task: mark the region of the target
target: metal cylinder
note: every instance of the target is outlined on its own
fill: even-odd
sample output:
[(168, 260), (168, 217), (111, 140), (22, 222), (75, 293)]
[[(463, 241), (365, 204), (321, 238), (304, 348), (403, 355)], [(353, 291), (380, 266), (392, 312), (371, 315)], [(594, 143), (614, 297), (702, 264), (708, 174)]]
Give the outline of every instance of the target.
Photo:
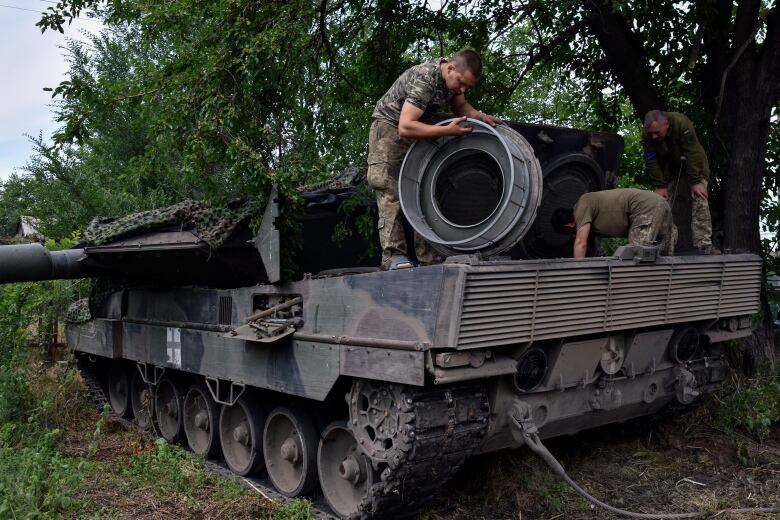
[[(463, 124), (473, 127), (472, 132), (463, 136), (417, 141), (410, 147), (402, 166), (399, 181), (399, 198), (404, 213), (414, 230), (428, 241), (436, 250), (445, 255), (480, 253), (485, 256), (498, 255), (508, 250), (522, 238), (533, 223), (542, 195), (542, 171), (531, 147), (522, 136), (505, 125), (492, 126), (468, 118)], [(449, 125), (450, 119), (437, 124)]]
[(96, 274), (89, 267), (79, 262), (84, 256), (84, 249), (74, 249), (58, 251), (50, 251), (38, 243), (0, 246), (0, 283), (8, 283), (57, 279), (67, 279), (88, 277)]
[(574, 235), (558, 233), (552, 226), (551, 218), (557, 208), (573, 208), (581, 195), (587, 192), (605, 189), (604, 173), (594, 159), (582, 153), (576, 152), (564, 152), (547, 159), (542, 166), (544, 185), (544, 195), (537, 212), (536, 220), (523, 238), (511, 252), (512, 258), (552, 258), (571, 257), (573, 249)]

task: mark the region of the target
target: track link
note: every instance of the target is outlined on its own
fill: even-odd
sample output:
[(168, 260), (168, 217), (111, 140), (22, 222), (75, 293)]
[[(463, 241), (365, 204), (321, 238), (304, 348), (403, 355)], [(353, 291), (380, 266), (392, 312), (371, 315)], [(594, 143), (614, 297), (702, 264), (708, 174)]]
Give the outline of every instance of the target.
[(360, 406), (357, 395), (361, 384), (374, 384), (395, 395), (398, 418), (399, 434), (391, 451), (370, 450), (372, 462), (380, 477), (371, 485), (354, 518), (400, 518), (414, 515), (433, 498), (442, 485), (453, 476), (486, 435), (489, 416), (489, 406), (486, 392), (481, 386), (470, 384), (453, 385), (441, 388), (427, 389), (357, 381), (354, 386), (351, 399), (352, 427), (360, 444), (366, 446), (369, 441), (354, 414)]

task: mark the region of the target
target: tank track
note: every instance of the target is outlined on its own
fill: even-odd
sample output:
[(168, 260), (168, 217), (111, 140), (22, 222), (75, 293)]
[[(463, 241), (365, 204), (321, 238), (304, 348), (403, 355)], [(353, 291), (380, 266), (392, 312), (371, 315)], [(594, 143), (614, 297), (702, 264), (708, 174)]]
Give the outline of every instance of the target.
[[(241, 477), (231, 472), (223, 462), (208, 460), (203, 463), (206, 469), (224, 480), (230, 480), (235, 482), (245, 489), (254, 492), (260, 491), (267, 499), (282, 503), (289, 500), (274, 489), (268, 478)], [(99, 412), (103, 412), (109, 401), (91, 365), (79, 359), (77, 366), (88, 393)], [(337, 517), (333, 515), (322, 497), (318, 497), (312, 500), (311, 515), (316, 520), (337, 520)], [(158, 436), (155, 430), (141, 430), (133, 421), (111, 414), (111, 420), (119, 424), (126, 429), (133, 429), (151, 439), (156, 439)]]
[[(375, 477), (353, 519), (384, 518), (403, 518), (413, 516), (432, 499), (444, 483), (452, 477), (480, 443), (487, 431), (489, 408), (487, 395), (483, 387), (471, 385), (450, 386), (433, 390), (389, 385), (400, 399), (401, 433), (393, 451), (371, 457)], [(276, 492), (268, 479), (236, 476), (222, 464), (208, 460), (204, 467), (221, 478), (233, 480), (246, 489), (255, 491), (259, 490), (270, 499), (281, 501), (288, 500)], [(77, 365), (89, 395), (98, 410), (102, 412), (109, 401), (90, 363), (79, 360)], [(312, 514), (316, 520), (336, 519), (321, 496), (312, 502)], [(112, 419), (126, 428), (139, 429), (132, 421), (112, 415)], [(150, 437), (157, 437), (154, 432), (137, 430)]]
[[(455, 385), (433, 389), (427, 389), (383, 384), (401, 400), (397, 403), (399, 434), (392, 450), (367, 450), (379, 477), (370, 486), (354, 518), (401, 518), (414, 515), (431, 500), (446, 481), (450, 479), (478, 446), (486, 434), (490, 410), (486, 390), (480, 386), (471, 384)], [(366, 446), (368, 440), (352, 415), (351, 426), (359, 443)], [(355, 397), (355, 390), (362, 382), (356, 382), (351, 397)], [(356, 402), (349, 409), (354, 413)]]
[(97, 408), (99, 412), (103, 412), (106, 405), (109, 405), (109, 401), (91, 366), (82, 360), (77, 360), (76, 365), (79, 371), (90, 398)]

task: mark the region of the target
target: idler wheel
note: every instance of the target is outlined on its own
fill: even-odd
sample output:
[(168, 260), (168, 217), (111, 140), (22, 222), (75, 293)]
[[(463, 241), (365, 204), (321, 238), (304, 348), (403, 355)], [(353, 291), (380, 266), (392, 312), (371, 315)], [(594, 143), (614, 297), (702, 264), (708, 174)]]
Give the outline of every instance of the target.
[(157, 422), (161, 435), (169, 442), (177, 442), (183, 433), (183, 405), (184, 393), (182, 388), (179, 383), (170, 378), (166, 377), (161, 380), (157, 386), (155, 397), (155, 409)]
[[(411, 146), (404, 160), (399, 179), (399, 199), (405, 215), (415, 231), (426, 239), (436, 250), (445, 255), (466, 254), (479, 252), (485, 256), (496, 255), (508, 250), (524, 236), (533, 223), (542, 196), (542, 171), (531, 147), (521, 135), (505, 125), (492, 126), (469, 118), (465, 123), (473, 127), (472, 132), (463, 136), (417, 141)], [(448, 120), (437, 124), (445, 125), (453, 120)]]
[(324, 431), (320, 440), (317, 458), (317, 462), (320, 485), (327, 502), (332, 509), (342, 518), (348, 518), (359, 513), (361, 504), (368, 494), (371, 485), (374, 481), (374, 476), (371, 464), (360, 448), (353, 434), (342, 421), (338, 421), (330, 424)]
[(130, 398), (130, 380), (127, 369), (125, 364), (119, 361), (113, 361), (110, 367), (108, 380), (109, 400), (112, 409), (118, 416), (127, 418), (132, 416), (132, 410)]
[(134, 418), (136, 423), (140, 429), (145, 430), (151, 429), (153, 425), (153, 411), (154, 399), (152, 389), (143, 379), (137, 369), (136, 369), (131, 380), (131, 401)]
[(188, 444), (194, 453), (212, 458), (218, 455), (220, 449), (219, 430), (219, 407), (212, 397), (210, 393), (203, 385), (195, 384), (190, 387), (185, 397), (183, 411), (184, 415), (183, 420), (184, 429)]
[(319, 437), (313, 422), (305, 412), (297, 408), (286, 408), (280, 407), (271, 412), (265, 426), (263, 438), (263, 450), (266, 468), (273, 484), (280, 493), (288, 497), (293, 497), (310, 492), (315, 487), (317, 480), (317, 452)]
[(258, 471), (263, 468), (264, 462), (262, 451), (262, 434), (266, 418), (266, 414), (259, 405), (246, 396), (242, 396), (231, 406), (223, 405), (219, 422), (219, 431), (223, 455), (228, 466), (234, 473), (243, 476), (249, 475)]

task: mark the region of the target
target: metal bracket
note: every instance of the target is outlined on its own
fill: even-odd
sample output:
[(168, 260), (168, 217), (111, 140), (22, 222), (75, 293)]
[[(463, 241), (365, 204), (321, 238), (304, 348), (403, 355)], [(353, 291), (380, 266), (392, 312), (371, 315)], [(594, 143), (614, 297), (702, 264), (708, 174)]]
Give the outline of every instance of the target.
[[(228, 406), (232, 406), (241, 396), (245, 390), (245, 384), (237, 383), (230, 381), (222, 380), (207, 376), (205, 378), (207, 387), (211, 394), (215, 402)], [(238, 389), (237, 393), (235, 389)]]
[(475, 265), (479, 265), (482, 261), (481, 255), (477, 254), (465, 255), (456, 255), (447, 257), (444, 262), (446, 264), (456, 264)]
[(280, 266), (280, 236), (279, 231), (276, 227), (276, 220), (279, 216), (278, 192), (274, 186), (269, 196), (268, 201), (258, 233), (254, 240), (255, 246), (259, 253), (268, 278), (269, 282), (274, 283), (280, 280), (281, 271)]
[[(148, 365), (146, 362), (137, 362), (137, 367), (144, 382), (149, 385), (156, 386), (162, 377), (165, 371), (165, 367), (153, 365)], [(152, 370), (150, 375), (150, 366)]]
[(526, 444), (530, 437), (538, 434), (538, 428), (534, 421), (531, 406), (526, 402), (515, 399), (509, 409), (507, 416), (512, 436), (519, 445)]
[(627, 245), (619, 247), (613, 255), (622, 261), (632, 261), (637, 263), (642, 262), (655, 262), (660, 255), (660, 245), (656, 246)]

